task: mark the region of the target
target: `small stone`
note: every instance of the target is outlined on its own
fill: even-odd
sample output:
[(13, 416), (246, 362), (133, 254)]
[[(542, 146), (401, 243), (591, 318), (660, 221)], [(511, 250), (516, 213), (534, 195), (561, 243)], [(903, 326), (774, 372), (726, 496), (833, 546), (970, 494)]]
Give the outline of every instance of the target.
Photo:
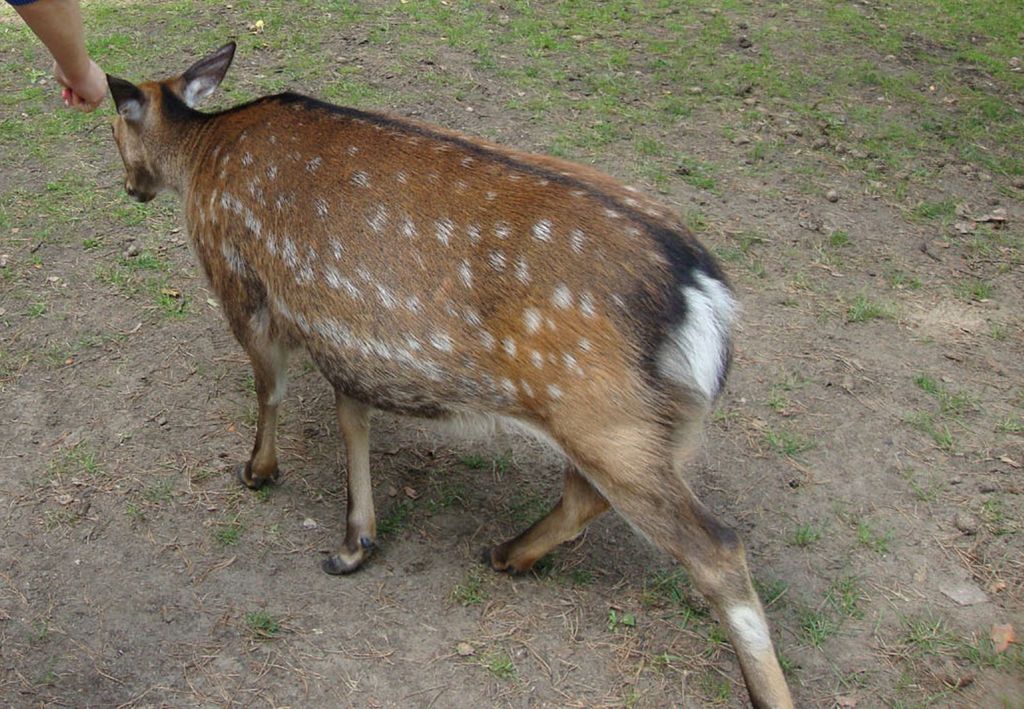
[(167, 425), (168, 421), (166, 417), (161, 415), (154, 420), (158, 425), (162, 427)]
[(991, 493), (998, 492), (1000, 489), (998, 485), (990, 481), (980, 482), (978, 488), (979, 492), (986, 494)]
[(473, 655), (475, 651), (473, 647), (470, 643), (464, 641), (457, 644), (456, 651), (459, 656), (465, 657)]
[(750, 48), (752, 45), (752, 41), (748, 37), (744, 35), (739, 38), (738, 43), (739, 47), (744, 48)]
[(825, 196), (828, 201), (834, 203), (839, 201), (839, 195), (837, 191), (833, 189), (827, 191)]
[(1024, 190), (1024, 177), (1017, 177), (1012, 180), (1012, 186), (1017, 189)]
[(984, 591), (973, 583), (966, 580), (959, 580), (940, 585), (939, 590), (945, 595), (956, 603), (961, 606), (970, 606), (987, 602), (988, 598)]
[(978, 532), (979, 526), (978, 520), (972, 515), (966, 512), (961, 511), (956, 514), (954, 522), (955, 527), (965, 535), (972, 536)]
[(812, 148), (820, 150), (828, 147), (829, 143), (827, 139), (823, 137), (818, 137), (812, 144)]
[(315, 529), (318, 525), (316, 521), (312, 518), (308, 517), (303, 520), (302, 525), (303, 529), (310, 530)]
[(141, 250), (139, 245), (135, 242), (130, 242), (124, 250), (123, 254), (125, 258), (132, 258), (139, 255)]
[(989, 197), (987, 201), (988, 205), (991, 206), (999, 206), (1000, 202), (999, 198), (993, 197)]

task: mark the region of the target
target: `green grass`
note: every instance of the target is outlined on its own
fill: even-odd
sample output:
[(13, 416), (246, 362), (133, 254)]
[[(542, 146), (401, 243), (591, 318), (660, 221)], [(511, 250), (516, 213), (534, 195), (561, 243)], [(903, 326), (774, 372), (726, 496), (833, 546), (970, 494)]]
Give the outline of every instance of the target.
[(857, 540), (859, 544), (879, 554), (887, 554), (890, 550), (890, 546), (893, 540), (893, 534), (890, 530), (879, 531), (869, 522), (865, 520), (861, 520), (857, 522), (856, 531)]
[(892, 319), (895, 315), (890, 307), (874, 301), (864, 294), (861, 294), (856, 296), (848, 308), (845, 320), (849, 323), (861, 323), (879, 319)]
[(388, 536), (399, 532), (405, 528), (409, 521), (413, 508), (412, 502), (407, 500), (401, 500), (392, 505), (390, 508), (378, 521), (377, 527), (378, 537), (383, 539)]
[(221, 546), (231, 546), (236, 544), (239, 540), (244, 530), (244, 525), (236, 519), (229, 522), (219, 524), (214, 532), (214, 538)]
[(272, 615), (264, 610), (245, 613), (244, 620), (246, 625), (254, 637), (261, 639), (269, 639), (278, 635), (281, 630), (280, 622)]
[(812, 523), (806, 523), (797, 526), (794, 532), (792, 542), (797, 547), (805, 548), (810, 546), (821, 539), (823, 531), (819, 525)]
[(483, 655), (480, 659), (480, 664), (489, 672), (497, 678), (503, 680), (507, 680), (514, 679), (517, 675), (517, 670), (511, 658), (508, 653), (502, 650), (493, 650)]
[(467, 574), (461, 582), (455, 586), (450, 595), (452, 599), (461, 605), (465, 606), (480, 605), (486, 598), (486, 594), (483, 588), (483, 575), (479, 568), (473, 567)]
[(815, 442), (795, 432), (786, 430), (775, 430), (768, 428), (763, 435), (763, 439), (770, 449), (779, 454), (792, 457), (817, 447)]
[(959, 282), (955, 285), (954, 290), (956, 294), (960, 299), (968, 302), (973, 301), (983, 302), (991, 299), (993, 292), (993, 287), (991, 283), (987, 281), (979, 279), (970, 279)]
[(813, 647), (820, 648), (826, 641), (837, 633), (839, 629), (838, 623), (827, 614), (817, 610), (804, 610), (799, 615), (799, 626), (801, 635), (805, 641)]
[(940, 411), (943, 415), (955, 418), (961, 418), (968, 413), (978, 408), (976, 397), (962, 391), (954, 391), (935, 379), (922, 373), (915, 378), (915, 384), (921, 389), (936, 398), (940, 407)]

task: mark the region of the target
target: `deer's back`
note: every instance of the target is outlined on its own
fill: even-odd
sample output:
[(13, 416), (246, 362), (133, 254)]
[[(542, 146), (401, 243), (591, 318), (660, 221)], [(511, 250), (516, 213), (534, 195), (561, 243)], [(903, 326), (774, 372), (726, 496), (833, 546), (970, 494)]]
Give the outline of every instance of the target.
[(659, 377), (658, 353), (687, 320), (688, 293), (722, 279), (712, 259), (669, 212), (640, 194), (591, 169), (551, 158), (524, 154), (403, 119), (338, 108), (286, 93), (219, 115), (212, 123), (187, 200), (188, 219), (198, 253), (231, 318), (233, 308), (259, 312), (235, 313), (235, 320), (262, 318), (306, 346), (330, 379), (381, 406), (431, 415), (460, 404), (487, 405), (501, 412), (542, 414), (572, 387), (631, 375)]

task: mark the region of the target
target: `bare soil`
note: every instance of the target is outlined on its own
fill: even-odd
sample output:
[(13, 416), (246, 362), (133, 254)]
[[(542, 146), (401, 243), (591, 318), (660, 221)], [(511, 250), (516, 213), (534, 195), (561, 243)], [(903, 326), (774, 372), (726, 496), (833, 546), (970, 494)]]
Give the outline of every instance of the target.
[[(59, 132), (60, 159), (42, 159), (19, 140), (0, 143), (4, 274), (0, 292), (0, 703), (9, 706), (744, 706), (746, 696), (733, 654), (706, 607), (668, 560), (609, 513), (526, 578), (495, 574), (480, 563), (480, 550), (521, 530), (555, 502), (560, 485), (559, 459), (530, 442), (505, 436), (461, 442), (421, 421), (376, 415), (372, 455), (382, 544), (366, 568), (343, 579), (322, 574), (318, 562), (344, 535), (344, 478), (330, 390), (309, 363), (295, 361), (280, 433), (283, 482), (265, 494), (242, 490), (229, 470), (252, 446), (255, 404), (247, 361), (229, 334), (176, 224), (174, 198), (162, 196), (134, 224), (108, 216), (125, 205), (120, 162), (101, 117)], [(994, 623), (1024, 628), (1024, 559), (1021, 541), (1024, 375), (1021, 263), (998, 249), (980, 256), (948, 221), (910, 218), (903, 202), (875, 185), (820, 125), (772, 104), (746, 134), (723, 137), (713, 105), (665, 130), (662, 141), (719, 166), (716, 191), (692, 187), (682, 169), (661, 185), (661, 200), (695, 219), (705, 241), (723, 256), (744, 307), (733, 374), (692, 472), (693, 486), (719, 516), (742, 533), (799, 706), (1024, 706), (1024, 668), (1018, 645), (997, 657), (988, 638)], [(550, 145), (550, 126), (507, 106), (510, 87), (482, 78), (456, 100), (407, 74), (389, 78), (397, 46), (358, 41), (373, 28), (353, 26), (328, 35), (323, 52), (357, 59), (376, 87), (395, 97), (390, 109), (531, 150)], [(996, 236), (1021, 232), (1024, 204), (1011, 180), (935, 150), (912, 158), (937, 176), (916, 198), (969, 204), (975, 216), (1005, 208)], [(227, 83), (254, 90), (287, 59), (244, 43)], [(593, 157), (597, 166), (654, 193), (654, 186), (633, 174), (631, 144), (619, 140)], [(430, 54), (422, 72), (475, 77), (471, 54), (448, 47)], [(862, 320), (851, 313), (859, 297), (887, 306), (887, 315)], [(71, 199), (57, 189), (70, 173), (90, 196)], [(958, 283), (993, 282), (992, 291), (965, 298)], [(771, 141), (771, 153), (751, 161), (751, 141)], [(166, 56), (166, 71), (184, 68), (193, 56)], [(131, 266), (148, 254), (164, 265), (151, 271)], [(0, 88), (11, 90), (28, 78), (4, 74)], [(572, 125), (558, 109), (550, 122)], [(245, 20), (228, 14), (234, 32)], [(317, 95), (317, 84), (294, 87)]]

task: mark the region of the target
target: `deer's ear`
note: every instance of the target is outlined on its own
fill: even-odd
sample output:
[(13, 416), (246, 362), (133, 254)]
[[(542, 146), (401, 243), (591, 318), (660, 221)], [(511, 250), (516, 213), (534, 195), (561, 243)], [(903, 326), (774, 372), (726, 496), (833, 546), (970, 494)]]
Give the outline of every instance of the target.
[(222, 81), (232, 61), (237, 45), (232, 41), (222, 47), (212, 54), (192, 65), (182, 76), (182, 98), (189, 107), (193, 108), (201, 101), (211, 94)]
[(139, 122), (142, 118), (146, 101), (144, 93), (132, 83), (108, 74), (107, 79), (108, 86), (118, 112), (124, 119), (130, 122)]

